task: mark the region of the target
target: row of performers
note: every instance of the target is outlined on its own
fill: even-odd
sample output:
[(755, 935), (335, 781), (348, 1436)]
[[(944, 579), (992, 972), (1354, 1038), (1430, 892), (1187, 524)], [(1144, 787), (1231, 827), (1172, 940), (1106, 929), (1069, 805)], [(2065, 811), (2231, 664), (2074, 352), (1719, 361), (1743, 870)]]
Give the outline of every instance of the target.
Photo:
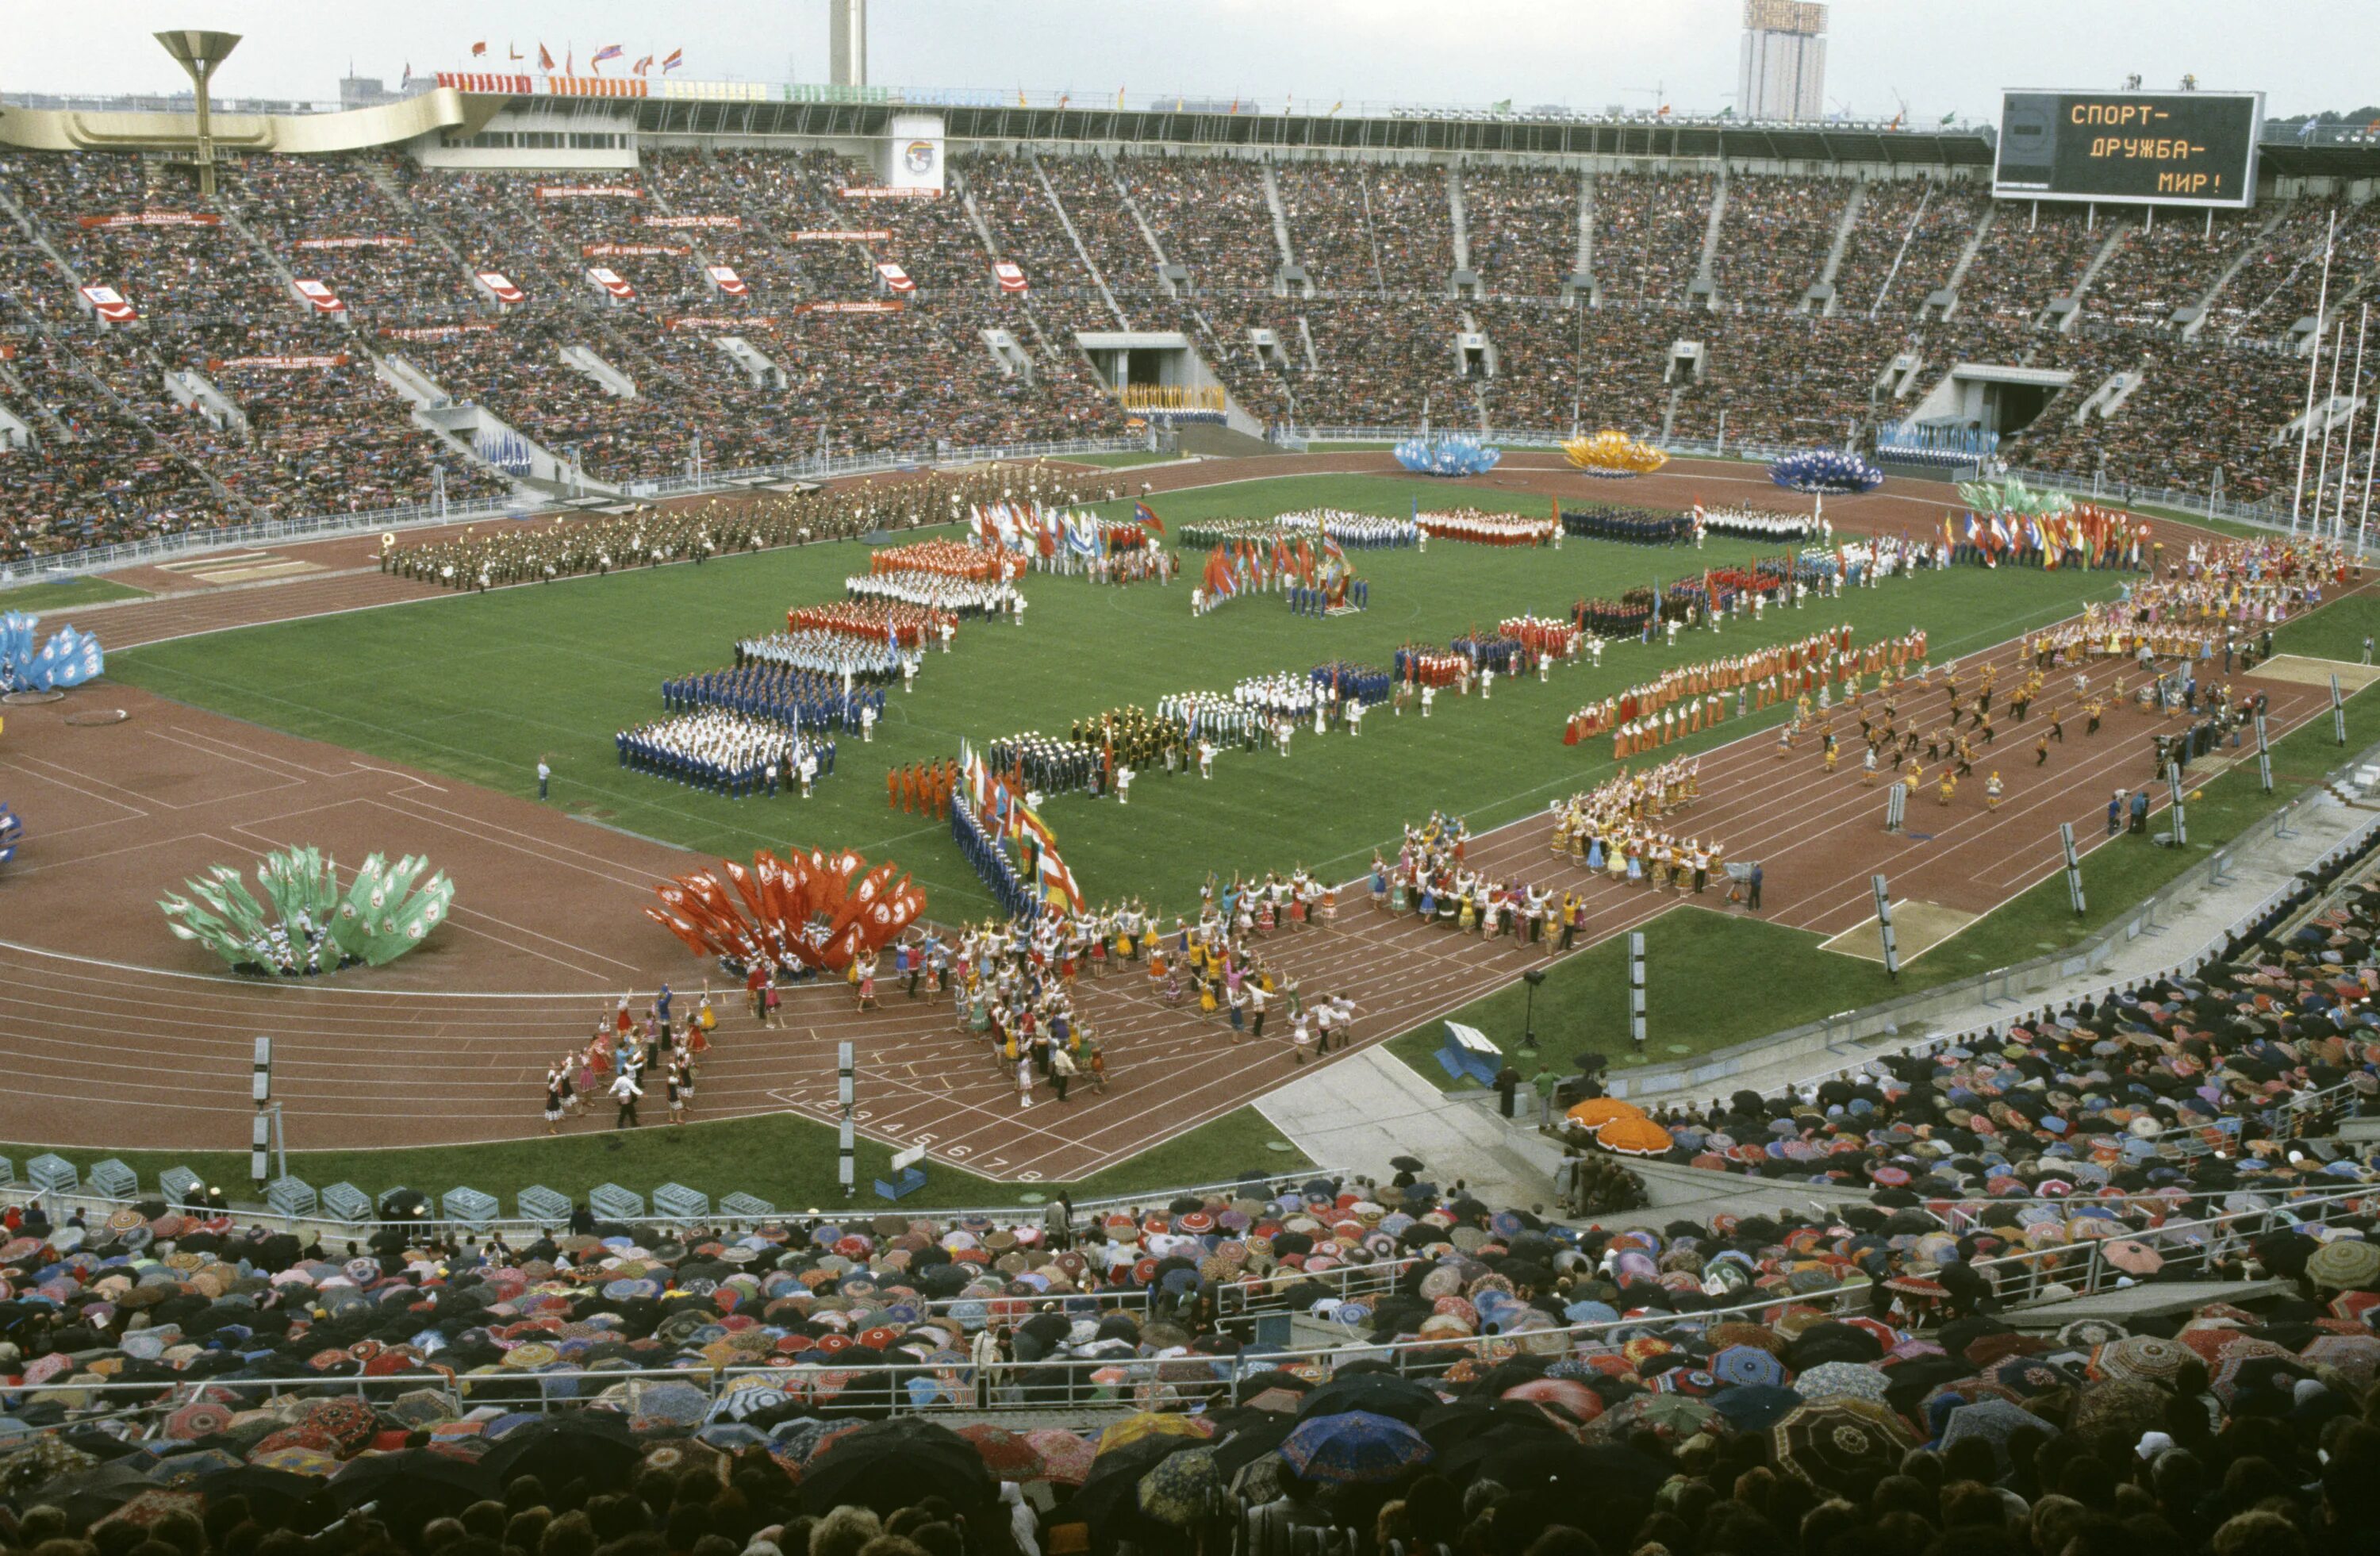
[(835, 741), (815, 737), (787, 724), (713, 707), (615, 733), (619, 765), (735, 798), (775, 795), (796, 784), (805, 798), (817, 778), (832, 774)]
[(866, 730), (881, 717), (885, 695), (882, 688), (866, 686), (846, 687), (839, 676), (759, 661), (748, 661), (735, 666), (662, 682), (661, 689), (665, 707), (674, 714), (710, 706), (809, 729)]
[(1615, 756), (1623, 756), (1700, 730), (1725, 718), (1724, 694), (1734, 692), (1738, 717), (1779, 700), (1791, 701), (1828, 684), (1925, 662), (1926, 636), (1923, 629), (1855, 648), (1851, 626), (1845, 625), (1756, 652), (1675, 667), (1657, 678), (1578, 710), (1567, 723), (1565, 745), (1609, 733), (1615, 736)]

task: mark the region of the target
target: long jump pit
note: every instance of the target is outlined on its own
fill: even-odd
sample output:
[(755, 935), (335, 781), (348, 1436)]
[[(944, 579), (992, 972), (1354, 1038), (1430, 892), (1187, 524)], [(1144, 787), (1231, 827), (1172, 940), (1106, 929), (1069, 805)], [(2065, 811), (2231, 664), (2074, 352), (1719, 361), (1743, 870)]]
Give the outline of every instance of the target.
[[(1941, 943), (1976, 920), (1976, 913), (1912, 898), (1891, 903), (1897, 957), (1904, 966)], [(1871, 917), (1822, 942), (1820, 949), (1883, 965), (1884, 961), (1880, 925)]]
[(2246, 674), (2251, 677), (2326, 688), (2335, 675), (2343, 695), (2353, 695), (2380, 680), (2380, 667), (2341, 661), (2290, 654), (2278, 654)]

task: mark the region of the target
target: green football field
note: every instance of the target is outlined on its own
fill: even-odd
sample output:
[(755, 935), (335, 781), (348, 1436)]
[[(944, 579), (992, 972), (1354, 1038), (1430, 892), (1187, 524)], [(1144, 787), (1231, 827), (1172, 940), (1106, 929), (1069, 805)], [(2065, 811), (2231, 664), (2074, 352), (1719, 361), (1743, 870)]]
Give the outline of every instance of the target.
[[(1579, 597), (1606, 597), (1755, 554), (1753, 545), (1715, 540), (1701, 553), (1569, 541), (1559, 551), (1432, 542), (1427, 550), (1359, 551), (1351, 559), (1371, 587), (1371, 610), (1326, 621), (1291, 614), (1276, 596), (1249, 596), (1194, 620), (1185, 585), (1109, 588), (1079, 578), (1029, 575), (1025, 626), (967, 624), (949, 654), (929, 654), (914, 693), (893, 692), (872, 745), (842, 737), (835, 772), (811, 800), (731, 800), (618, 768), (613, 732), (660, 716), (662, 679), (730, 663), (735, 638), (781, 627), (787, 606), (841, 598), (845, 577), (867, 570), (868, 549), (856, 541), (530, 587), (208, 636), (111, 655), (113, 675), (175, 699), (516, 794), (531, 794), (540, 755), (554, 766), (553, 798), (634, 832), (731, 857), (762, 846), (849, 847), (911, 870), (945, 920), (990, 909), (941, 823), (887, 808), (886, 770), (1029, 729), (1062, 735), (1075, 720), (1115, 707), (1341, 660), (1387, 665), (1402, 642), (1437, 644), (1520, 613), (1565, 615)], [(1302, 735), (1286, 761), (1269, 752), (1219, 756), (1212, 781), (1151, 772), (1135, 784), (1128, 808), (1072, 795), (1043, 810), (1087, 897), (1184, 905), (1208, 873), (1307, 867), (1332, 880), (1353, 874), (1407, 821), (1443, 808), (1483, 828), (1516, 819), (1609, 773), (1609, 743), (1562, 744), (1568, 713), (1674, 664), (1780, 641), (1848, 619), (1863, 639), (1925, 626), (1937, 656), (1982, 649), (2116, 591), (2119, 575), (1957, 568), (1683, 638), (1679, 648), (1613, 644), (1599, 671), (1583, 666), (1500, 687), (1494, 699), (1441, 698), (1430, 721), (1375, 715), (1359, 740)], [(1198, 518), (1261, 516), (1319, 505), (1395, 515), (1453, 498), (1443, 486), (1398, 478), (1325, 476), (1248, 482), (1170, 495), (1157, 505), (1170, 527)]]

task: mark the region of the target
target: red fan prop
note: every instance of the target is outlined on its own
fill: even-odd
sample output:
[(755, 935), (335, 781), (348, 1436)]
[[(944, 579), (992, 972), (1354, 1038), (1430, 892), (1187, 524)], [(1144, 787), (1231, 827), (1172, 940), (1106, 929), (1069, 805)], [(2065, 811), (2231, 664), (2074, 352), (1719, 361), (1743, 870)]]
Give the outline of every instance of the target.
[(795, 852), (783, 857), (764, 850), (755, 853), (751, 869), (722, 860), (722, 874), (705, 870), (681, 877), (654, 888), (663, 906), (645, 908), (646, 915), (680, 939), (698, 956), (718, 956), (747, 965), (757, 959), (799, 964), (825, 971), (840, 971), (893, 940), (924, 912), (925, 895), (890, 862), (870, 869), (856, 853)]

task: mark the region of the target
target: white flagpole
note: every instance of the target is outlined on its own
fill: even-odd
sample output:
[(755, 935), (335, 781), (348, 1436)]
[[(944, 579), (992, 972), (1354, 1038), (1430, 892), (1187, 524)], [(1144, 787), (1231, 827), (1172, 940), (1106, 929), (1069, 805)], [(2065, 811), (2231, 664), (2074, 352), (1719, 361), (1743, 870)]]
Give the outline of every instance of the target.
[(2319, 365), (2319, 326), (2326, 308), (2326, 291), (2336, 225), (2336, 214), (2334, 211), (2329, 217), (2313, 336), (2316, 348), (2310, 365), (2304, 408), (2301, 428), (2301, 447), (2292, 498), (2291, 533), (2297, 530), (2311, 432), (2311, 418)]
[(2362, 365), (2365, 335), (2369, 318), (2369, 302), (2362, 305), (2359, 319), (2358, 343), (2349, 383), (2350, 407), (2343, 440), (2341, 460), (2341, 482), (2336, 504), (2332, 527), (2334, 542), (2343, 541), (2343, 521), (2352, 468), (2352, 444), (2356, 415), (2362, 404)]
[(2327, 463), (2332, 439), (2331, 424), (2337, 394), (2338, 376), (2340, 359), (2343, 354), (2343, 318), (2336, 327), (2328, 390), (2321, 408), (2325, 422), (2321, 453), (2317, 465), (2313, 506), (2308, 523), (2309, 533), (2318, 533), (2326, 490)]
[(2376, 428), (2367, 441), (2367, 473), (2360, 511), (2357, 551), (2360, 556), (2363, 550), (2371, 506), (2372, 487), (2375, 473), (2380, 473), (2380, 428)]

